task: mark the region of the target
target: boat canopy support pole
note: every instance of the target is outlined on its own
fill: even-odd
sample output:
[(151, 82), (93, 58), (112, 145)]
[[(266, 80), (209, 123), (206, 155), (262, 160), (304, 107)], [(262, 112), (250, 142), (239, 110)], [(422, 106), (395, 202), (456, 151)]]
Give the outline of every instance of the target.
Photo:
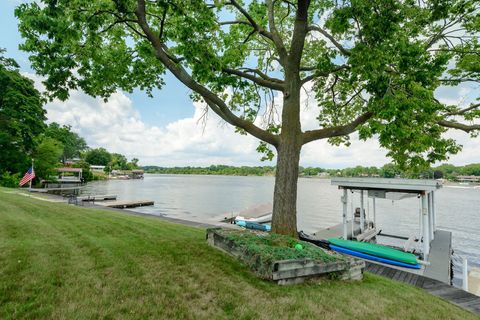
[(429, 253), (430, 244), (429, 237), (429, 233), (428, 212), (428, 204), (427, 195), (424, 191), (421, 196), (422, 202), (422, 215), (423, 237), (423, 260), (426, 261)]
[(360, 230), (362, 234), (364, 231), (365, 219), (364, 202), (364, 190), (360, 190), (360, 201), (361, 205), (360, 212)]
[(343, 196), (341, 197), (341, 201), (343, 205), (343, 238), (346, 240), (348, 240), (348, 230), (347, 213), (348, 195), (348, 191), (345, 187), (343, 190)]
[(428, 213), (429, 231), (429, 239), (432, 240), (434, 239), (433, 221), (433, 217), (432, 210), (433, 212), (432, 205), (432, 196), (433, 192), (429, 192), (428, 195)]
[(433, 191), (431, 192), (432, 206), (432, 222), (433, 220), (432, 227), (434, 233), (436, 230), (436, 217), (435, 200), (435, 192)]
[(372, 199), (373, 213), (373, 217), (374, 227), (375, 229), (377, 225), (376, 222), (376, 200), (375, 195)]
[(348, 189), (347, 188), (347, 192), (350, 192), (349, 201), (350, 199), (350, 204), (351, 222), (351, 239), (354, 239), (355, 235), (354, 234), (355, 215), (353, 207), (353, 201), (354, 199), (352, 190)]

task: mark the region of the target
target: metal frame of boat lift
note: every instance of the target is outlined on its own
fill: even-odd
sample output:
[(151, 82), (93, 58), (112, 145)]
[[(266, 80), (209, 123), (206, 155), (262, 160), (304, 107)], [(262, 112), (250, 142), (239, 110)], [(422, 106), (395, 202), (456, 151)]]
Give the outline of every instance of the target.
[[(427, 262), (430, 249), (430, 244), (435, 235), (436, 227), (435, 191), (442, 187), (441, 183), (435, 180), (403, 179), (373, 178), (332, 178), (331, 185), (336, 185), (344, 191), (341, 199), (343, 206), (343, 238), (347, 240), (349, 235), (347, 216), (348, 190), (352, 191), (356, 190), (360, 191), (360, 232), (363, 234), (365, 226), (364, 191), (367, 191), (367, 198), (372, 197), (373, 207), (374, 225), (376, 229), (376, 209), (375, 198), (385, 198), (387, 193), (406, 193), (415, 194), (421, 198), (421, 235), (423, 239), (423, 261)], [(354, 214), (352, 211), (352, 231), (354, 222)]]

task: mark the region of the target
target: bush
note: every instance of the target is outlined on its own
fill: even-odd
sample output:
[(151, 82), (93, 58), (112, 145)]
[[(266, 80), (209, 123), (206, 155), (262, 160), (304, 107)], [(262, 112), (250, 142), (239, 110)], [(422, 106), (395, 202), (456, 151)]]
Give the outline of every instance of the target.
[(87, 162), (83, 160), (81, 160), (77, 162), (71, 167), (77, 168), (81, 168), (82, 170), (82, 176), (85, 180), (86, 182), (90, 181), (95, 180), (94, 175), (90, 169), (90, 164)]
[(0, 176), (0, 186), (12, 188), (15, 188), (19, 186), (20, 179), (20, 173), (12, 174), (11, 174), (7, 171)]

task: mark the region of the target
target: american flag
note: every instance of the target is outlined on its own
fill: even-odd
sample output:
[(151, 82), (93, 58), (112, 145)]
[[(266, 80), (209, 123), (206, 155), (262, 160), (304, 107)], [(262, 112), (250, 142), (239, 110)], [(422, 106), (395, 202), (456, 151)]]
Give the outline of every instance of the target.
[(35, 178), (35, 173), (33, 167), (30, 167), (29, 169), (21, 180), (19, 184), (20, 187), (27, 183)]

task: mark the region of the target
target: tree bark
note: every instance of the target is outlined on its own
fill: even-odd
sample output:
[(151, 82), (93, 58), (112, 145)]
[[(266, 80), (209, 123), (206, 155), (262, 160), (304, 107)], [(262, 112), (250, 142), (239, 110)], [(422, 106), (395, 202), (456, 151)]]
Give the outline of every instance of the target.
[(297, 186), (299, 167), (299, 162), (301, 146), (293, 141), (282, 140), (277, 150), (277, 161), (273, 204), (272, 227), (272, 232), (292, 236), (297, 238), (297, 216), (296, 212), (297, 196)]
[(300, 115), (300, 92), (301, 84), (299, 75), (296, 67), (286, 70), (286, 79), (287, 89), (284, 94), (282, 116), (282, 125), (279, 142), (276, 147), (277, 151), (277, 159), (276, 174), (273, 204), (272, 225), (272, 232), (276, 233), (298, 237), (297, 232), (296, 208), (297, 202), (297, 184), (298, 178), (300, 153), (303, 142), (303, 135), (301, 130)]

